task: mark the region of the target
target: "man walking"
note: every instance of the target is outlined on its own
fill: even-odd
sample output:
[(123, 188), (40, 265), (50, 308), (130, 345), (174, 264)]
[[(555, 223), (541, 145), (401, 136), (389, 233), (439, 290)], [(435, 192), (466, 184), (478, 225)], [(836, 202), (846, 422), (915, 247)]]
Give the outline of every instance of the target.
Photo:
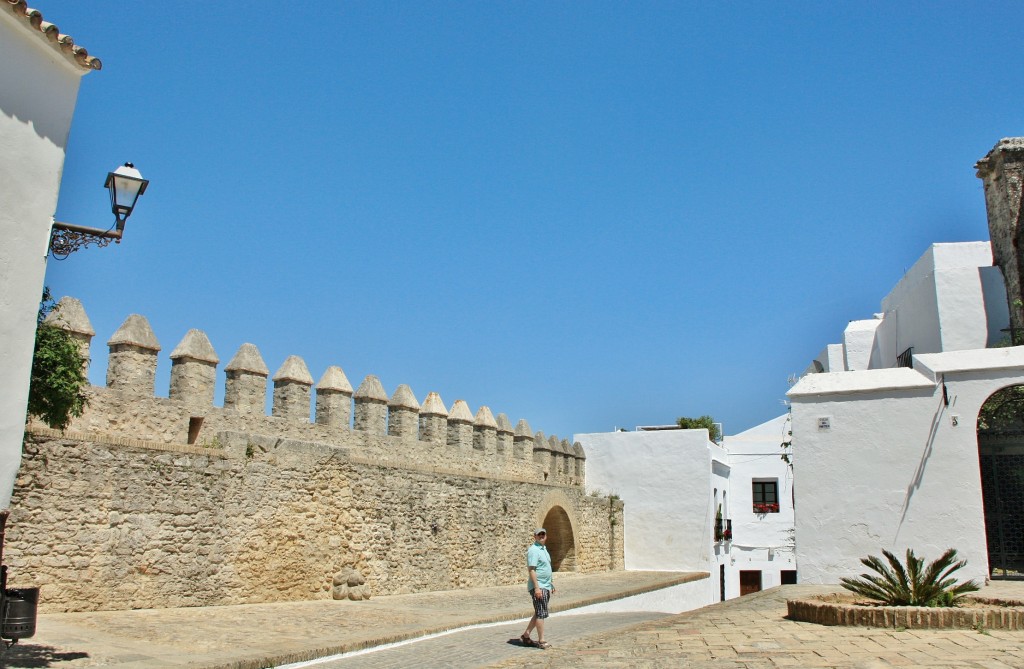
[[(546, 548), (546, 529), (538, 528), (534, 533), (534, 542), (527, 551), (528, 587), (531, 595), (534, 608), (534, 614), (530, 620), (525, 632), (521, 635), (520, 639), (524, 645), (545, 649), (550, 646), (544, 639), (544, 621), (548, 616), (548, 604), (550, 596), (554, 591), (550, 556)], [(538, 638), (535, 643), (531, 638), (531, 632), (536, 628)]]

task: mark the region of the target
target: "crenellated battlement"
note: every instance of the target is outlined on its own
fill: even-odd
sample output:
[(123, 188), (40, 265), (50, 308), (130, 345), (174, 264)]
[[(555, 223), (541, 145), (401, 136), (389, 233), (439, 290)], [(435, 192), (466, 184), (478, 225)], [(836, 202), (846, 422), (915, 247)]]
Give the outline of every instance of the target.
[[(474, 415), (467, 402), (459, 398), (448, 408), (437, 392), (429, 392), (420, 404), (410, 386), (400, 383), (390, 397), (378, 377), (368, 374), (354, 391), (341, 366), (328, 366), (316, 384), (302, 357), (290, 355), (272, 376), (256, 345), (244, 342), (225, 366), (224, 406), (214, 407), (217, 366), (221, 361), (205, 332), (190, 329), (169, 355), (172, 363), (168, 398), (155, 397), (156, 368), (161, 347), (146, 317), (132, 313), (107, 342), (110, 350), (105, 388), (93, 387), (86, 414), (74, 420), (70, 429), (105, 433), (165, 443), (217, 446), (218, 433), (231, 432), (320, 442), (387, 461), (401, 461), (438, 466), (474, 474), (492, 474), (563, 486), (583, 486), (586, 456), (580, 444), (535, 432), (523, 418), (514, 427), (506, 414), (494, 415), (489, 407), (480, 405)], [(87, 356), (95, 332), (80, 301), (65, 296), (47, 321), (72, 333)], [(272, 411), (266, 415), (268, 383), (272, 383)]]

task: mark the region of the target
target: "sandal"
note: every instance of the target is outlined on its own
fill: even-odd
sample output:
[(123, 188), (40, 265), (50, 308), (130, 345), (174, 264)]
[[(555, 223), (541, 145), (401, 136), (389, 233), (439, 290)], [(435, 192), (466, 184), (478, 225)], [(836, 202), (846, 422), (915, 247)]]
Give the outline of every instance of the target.
[(537, 645), (531, 638), (531, 637), (524, 633), (520, 637), (521, 642), (523, 646), (533, 647)]
[(550, 644), (544, 641), (541, 641), (533, 643), (534, 646), (540, 649), (546, 649), (550, 648)]

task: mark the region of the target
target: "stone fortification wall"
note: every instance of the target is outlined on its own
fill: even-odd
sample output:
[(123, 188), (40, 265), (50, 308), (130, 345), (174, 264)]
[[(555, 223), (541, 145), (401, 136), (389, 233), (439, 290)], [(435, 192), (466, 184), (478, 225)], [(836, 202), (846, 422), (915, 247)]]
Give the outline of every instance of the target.
[(554, 513), (571, 519), (572, 568), (583, 573), (621, 567), (622, 502), (585, 495), (580, 488), (532, 482), (512, 477), (480, 476), (424, 465), (385, 462), (327, 444), (229, 432), (218, 433), (219, 448), (150, 444), (125, 438), (103, 441), (87, 435), (36, 428), (27, 432), (23, 461), (13, 499), (5, 553), (16, 586), (40, 585), (43, 612), (196, 606), (332, 598), (332, 576), (352, 568), (362, 574), (374, 595), (517, 583), (522, 580), (524, 555), (532, 528)]
[[(172, 364), (169, 398), (154, 396), (154, 380), (160, 346), (145, 317), (132, 313), (108, 341), (109, 353), (106, 388), (93, 387), (85, 414), (73, 420), (70, 430), (174, 444), (211, 445), (221, 431), (236, 431), (331, 444), (383, 460), (439, 466), (475, 474), (488, 473), (572, 486), (584, 485), (586, 455), (581, 445), (534, 431), (523, 418), (514, 426), (504, 413), (495, 417), (489, 407), (480, 406), (474, 415), (464, 400), (457, 400), (448, 408), (436, 392), (427, 393), (421, 406), (409, 386), (402, 384), (389, 396), (378, 378), (369, 374), (355, 391), (339, 366), (330, 366), (316, 384), (300, 356), (289, 356), (272, 377), (272, 409), (268, 417), (265, 410), (270, 372), (256, 346), (245, 342), (225, 367), (224, 407), (213, 407), (216, 368), (221, 360), (203, 331), (190, 329), (170, 354)], [(73, 333), (87, 353), (94, 332), (80, 301), (64, 297), (51, 315), (50, 322)]]
[[(585, 455), (581, 446), (533, 431), (524, 419), (513, 427), (508, 417), (481, 406), (474, 415), (462, 399), (447, 407), (435, 392), (419, 403), (408, 386), (399, 386), (389, 398), (377, 378), (369, 375), (354, 392), (340, 367), (330, 367), (315, 385), (302, 359), (290, 356), (273, 376), (273, 411), (265, 415), (269, 370), (254, 345), (244, 343), (226, 367), (225, 407), (212, 406), (218, 356), (204, 333), (192, 329), (172, 352), (170, 398), (154, 397), (154, 372), (160, 347), (145, 318), (133, 314), (111, 338), (106, 388), (91, 388), (88, 409), (63, 434), (30, 423), (11, 509), (5, 556), (16, 586), (41, 585), (43, 612), (219, 605), (332, 597), (335, 575), (359, 572), (373, 595), (519, 583), (532, 528), (547, 523), (561, 570), (594, 571), (623, 568), (622, 502), (584, 495)], [(56, 325), (70, 330), (87, 350), (93, 330), (80, 303), (66, 298), (54, 312)]]

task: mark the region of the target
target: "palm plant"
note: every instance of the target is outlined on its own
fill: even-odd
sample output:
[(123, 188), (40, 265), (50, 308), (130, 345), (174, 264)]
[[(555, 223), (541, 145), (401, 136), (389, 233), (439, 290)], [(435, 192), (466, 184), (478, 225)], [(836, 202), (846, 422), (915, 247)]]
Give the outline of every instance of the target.
[(859, 578), (840, 578), (843, 587), (857, 594), (890, 606), (953, 606), (967, 593), (979, 590), (977, 583), (972, 580), (960, 583), (950, 575), (966, 565), (966, 560), (957, 561), (957, 551), (951, 547), (937, 559), (925, 567), (923, 558), (917, 558), (911, 549), (907, 550), (905, 567), (893, 553), (883, 549), (882, 553), (888, 561), (888, 566), (879, 558), (871, 555), (860, 562), (879, 575), (861, 574)]

